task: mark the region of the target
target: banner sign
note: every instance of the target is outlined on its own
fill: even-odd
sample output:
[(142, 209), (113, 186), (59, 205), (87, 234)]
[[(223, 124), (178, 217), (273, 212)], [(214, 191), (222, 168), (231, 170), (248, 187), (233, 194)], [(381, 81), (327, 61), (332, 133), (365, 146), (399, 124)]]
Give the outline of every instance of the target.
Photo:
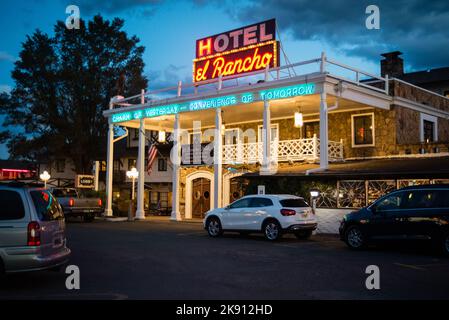
[(198, 82), (218, 78), (220, 75), (225, 76), (237, 75), (264, 69), (268, 66), (272, 68), (279, 66), (279, 44), (276, 40), (276, 23), (274, 18), (263, 22), (243, 27), (205, 38), (196, 41), (196, 59), (193, 60), (193, 81)]
[(242, 104), (246, 104), (257, 101), (280, 99), (289, 98), (299, 96), (315, 94), (316, 92), (316, 87), (315, 83), (307, 83), (290, 86), (274, 88), (259, 91), (254, 93), (252, 92), (248, 92), (236, 95), (230, 95), (201, 100), (198, 100), (184, 103), (156, 106), (142, 110), (117, 113), (112, 115), (111, 119), (112, 123), (116, 123), (144, 118), (152, 118), (160, 116), (177, 114), (183, 112), (199, 111), (214, 108), (232, 106)]

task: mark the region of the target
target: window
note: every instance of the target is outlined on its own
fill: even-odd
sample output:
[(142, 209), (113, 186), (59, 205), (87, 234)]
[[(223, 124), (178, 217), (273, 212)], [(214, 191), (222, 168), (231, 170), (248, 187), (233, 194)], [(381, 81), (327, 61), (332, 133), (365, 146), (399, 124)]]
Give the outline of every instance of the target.
[[(273, 123), (275, 124), (271, 124), (271, 141), (274, 141), (279, 139), (279, 124), (277, 123)], [(259, 125), (258, 128), (258, 140), (259, 142), (263, 142), (263, 125)]]
[(165, 158), (158, 158), (158, 171), (167, 171), (167, 159)]
[(251, 200), (250, 207), (266, 207), (273, 206), (273, 201), (267, 198), (252, 198)]
[(248, 208), (250, 205), (250, 198), (246, 198), (244, 199), (238, 200), (230, 205), (230, 209)]
[(449, 98), (449, 90), (445, 90), (447, 91), (444, 91), (443, 95), (448, 98)]
[(106, 161), (100, 161), (100, 170), (101, 172), (105, 172), (107, 167), (107, 165)]
[(371, 114), (366, 114), (352, 115), (352, 147), (359, 147), (374, 146), (374, 113), (369, 113)]
[(412, 209), (419, 208), (417, 209), (434, 208), (442, 208), (447, 207), (449, 203), (448, 198), (448, 192), (443, 190), (419, 190), (417, 191), (412, 191), (406, 192), (401, 208), (406, 209)]
[(15, 220), (22, 219), (25, 215), (25, 211), (22, 199), (19, 193), (15, 191), (7, 190), (0, 190), (0, 205), (2, 209), (0, 211), (0, 220)]
[(424, 136), (424, 141), (427, 142), (434, 142), (434, 123), (430, 121), (424, 120), (423, 124)]
[(60, 188), (58, 189), (53, 189), (52, 193), (53, 195), (54, 196), (58, 198), (69, 197), (77, 198), (78, 196), (76, 190), (72, 188), (62, 189), (64, 188)]
[(139, 136), (139, 129), (134, 129), (133, 132), (134, 130), (133, 140), (138, 140)]
[(282, 206), (283, 207), (292, 208), (305, 207), (309, 207), (309, 206), (305, 201), (304, 199), (285, 199), (279, 201)]
[(384, 211), (397, 210), (401, 208), (401, 204), (404, 193), (403, 192), (399, 192), (388, 196), (384, 198), (378, 202), (374, 205), (375, 209), (380, 212)]
[(429, 143), (430, 142), (434, 142), (438, 141), (438, 126), (437, 117), (422, 113), (420, 115), (420, 141)]
[(137, 160), (135, 159), (128, 159), (128, 170), (132, 170), (131, 169), (136, 167)]
[(65, 159), (59, 159), (57, 160), (56, 161), (56, 169), (58, 173), (61, 173), (65, 171)]
[(52, 194), (47, 190), (40, 190), (38, 191), (31, 191), (30, 193), (38, 216), (40, 221), (51, 221), (63, 218), (63, 214), (58, 203)]
[(303, 131), (303, 137), (307, 139), (312, 139), (315, 133), (317, 136), (318, 139), (319, 137), (319, 121), (314, 121), (312, 122), (304, 122)]

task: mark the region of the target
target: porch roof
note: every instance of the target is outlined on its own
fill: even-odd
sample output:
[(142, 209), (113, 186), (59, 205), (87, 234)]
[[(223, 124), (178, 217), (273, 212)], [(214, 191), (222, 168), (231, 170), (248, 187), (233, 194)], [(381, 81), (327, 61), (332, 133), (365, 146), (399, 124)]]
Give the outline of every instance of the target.
[[(310, 169), (319, 168), (318, 164), (306, 164), (308, 163), (294, 165), (279, 168), (277, 172), (270, 176), (262, 176), (268, 178), (273, 177), (282, 177), (295, 176), (311, 180), (318, 179), (322, 180), (331, 179), (363, 180), (364, 179), (404, 179), (413, 178), (417, 179), (422, 178), (449, 178), (449, 154), (442, 156), (435, 156), (425, 155), (421, 157), (402, 157), (387, 159), (357, 160), (348, 161), (341, 163), (331, 163), (326, 171), (311, 173), (306, 176), (306, 171)], [(244, 176), (249, 178), (259, 176), (261, 176), (258, 172), (244, 174)]]

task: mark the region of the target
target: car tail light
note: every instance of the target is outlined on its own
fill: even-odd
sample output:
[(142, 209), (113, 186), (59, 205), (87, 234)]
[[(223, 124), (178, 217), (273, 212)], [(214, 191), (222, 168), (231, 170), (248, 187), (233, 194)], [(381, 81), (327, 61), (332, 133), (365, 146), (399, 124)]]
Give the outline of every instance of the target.
[(100, 199), (98, 199), (98, 206), (101, 207), (102, 205), (102, 200)]
[(28, 234), (27, 245), (30, 246), (39, 246), (41, 245), (40, 232), (40, 226), (38, 222), (34, 221), (33, 221), (28, 224)]
[(280, 213), (284, 216), (292, 216), (296, 214), (296, 211), (291, 209), (281, 209)]
[(74, 206), (74, 200), (75, 199), (71, 198), (69, 200), (69, 206), (72, 207)]

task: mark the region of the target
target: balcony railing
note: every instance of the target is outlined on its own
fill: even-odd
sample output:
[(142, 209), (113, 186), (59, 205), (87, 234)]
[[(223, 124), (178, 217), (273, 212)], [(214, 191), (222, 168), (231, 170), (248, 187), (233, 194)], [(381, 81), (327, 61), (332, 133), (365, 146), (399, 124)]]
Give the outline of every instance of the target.
[[(316, 137), (308, 139), (302, 139), (273, 141), (271, 144), (271, 156), (279, 162), (296, 161), (315, 161), (319, 159), (320, 155), (320, 140)], [(223, 164), (238, 164), (262, 162), (263, 154), (263, 142), (254, 142), (256, 143), (233, 144), (223, 145)], [(343, 142), (329, 141), (328, 146), (329, 160), (334, 161), (343, 160)]]

